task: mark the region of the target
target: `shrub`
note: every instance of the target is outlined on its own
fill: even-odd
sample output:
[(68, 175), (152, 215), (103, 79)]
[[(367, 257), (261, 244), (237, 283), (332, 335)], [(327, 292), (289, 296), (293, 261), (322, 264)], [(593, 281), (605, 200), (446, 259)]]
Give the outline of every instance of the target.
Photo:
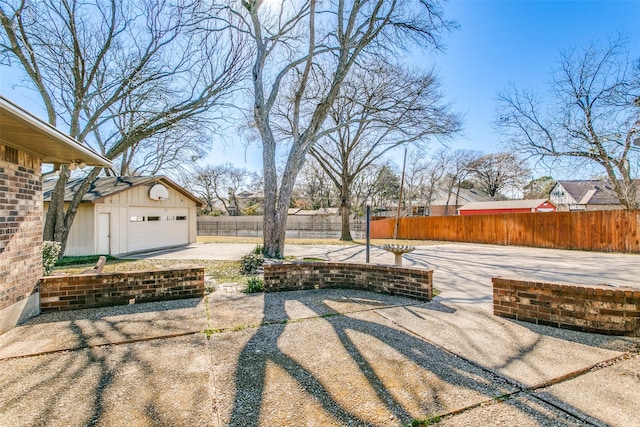
[(243, 256), (240, 261), (240, 269), (241, 273), (247, 275), (252, 274), (256, 274), (261, 272), (263, 266), (264, 260), (262, 253), (263, 250), (261, 246), (257, 246), (253, 251)]
[(46, 276), (50, 275), (58, 259), (60, 252), (61, 248), (61, 244), (59, 242), (51, 241), (43, 241), (42, 248), (43, 252), (42, 256), (43, 268), (43, 274)]
[(254, 293), (263, 292), (264, 290), (264, 282), (262, 279), (254, 277), (249, 279), (248, 280), (245, 288), (245, 292), (248, 293)]

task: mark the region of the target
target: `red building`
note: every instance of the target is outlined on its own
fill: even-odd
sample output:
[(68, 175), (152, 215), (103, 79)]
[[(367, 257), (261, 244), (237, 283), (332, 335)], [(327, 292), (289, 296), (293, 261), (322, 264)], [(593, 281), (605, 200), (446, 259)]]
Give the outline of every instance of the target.
[(458, 209), (458, 215), (478, 215), (497, 214), (520, 213), (543, 212), (556, 212), (556, 206), (547, 199), (534, 199), (530, 200), (508, 200), (502, 201), (476, 202), (467, 204)]

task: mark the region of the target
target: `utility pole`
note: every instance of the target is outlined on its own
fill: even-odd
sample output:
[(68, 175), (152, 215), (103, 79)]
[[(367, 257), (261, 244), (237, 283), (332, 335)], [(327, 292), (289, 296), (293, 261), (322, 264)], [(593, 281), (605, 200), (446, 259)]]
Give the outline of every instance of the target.
[(401, 179), (401, 184), (399, 193), (399, 197), (395, 224), (393, 238), (394, 240), (397, 239), (401, 209), (401, 204), (403, 196), (403, 190), (405, 175), (406, 162), (407, 152), (407, 148), (405, 147), (402, 172)]

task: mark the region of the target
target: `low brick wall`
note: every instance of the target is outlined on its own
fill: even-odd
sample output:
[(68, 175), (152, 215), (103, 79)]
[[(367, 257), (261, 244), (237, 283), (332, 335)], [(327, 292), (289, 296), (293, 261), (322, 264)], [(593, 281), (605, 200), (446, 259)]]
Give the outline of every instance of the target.
[(40, 305), (42, 311), (57, 311), (117, 305), (188, 298), (198, 298), (204, 296), (204, 267), (186, 267), (184, 268), (158, 269), (149, 271), (143, 271), (81, 275), (48, 276), (40, 279)]
[(505, 278), (493, 278), (493, 307), (495, 315), (527, 322), (575, 330), (612, 335), (640, 336), (640, 289), (611, 287), (606, 285), (577, 285), (529, 281)]
[(264, 270), (265, 292), (278, 291), (337, 288), (359, 289), (428, 301), (432, 299), (432, 270), (384, 265), (325, 262), (284, 262), (278, 263), (265, 264)]

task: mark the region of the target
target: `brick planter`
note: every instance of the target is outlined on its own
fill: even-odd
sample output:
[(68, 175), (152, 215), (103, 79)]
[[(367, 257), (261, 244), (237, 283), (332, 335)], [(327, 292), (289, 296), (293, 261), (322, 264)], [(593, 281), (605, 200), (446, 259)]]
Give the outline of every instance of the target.
[(359, 289), (428, 301), (432, 299), (432, 270), (414, 268), (372, 264), (362, 264), (325, 262), (283, 262), (277, 263), (265, 264), (264, 271), (265, 291), (269, 292), (278, 291), (301, 290), (331, 288), (338, 288)]
[(626, 288), (619, 288), (603, 285), (578, 285), (538, 282), (504, 278), (493, 278), (493, 307), (495, 315), (527, 322), (575, 330), (612, 335), (640, 336), (640, 289)]
[(143, 271), (81, 275), (48, 276), (40, 279), (40, 306), (42, 311), (59, 311), (147, 302), (189, 298), (199, 298), (204, 296), (204, 267), (187, 267), (183, 268), (162, 269)]

